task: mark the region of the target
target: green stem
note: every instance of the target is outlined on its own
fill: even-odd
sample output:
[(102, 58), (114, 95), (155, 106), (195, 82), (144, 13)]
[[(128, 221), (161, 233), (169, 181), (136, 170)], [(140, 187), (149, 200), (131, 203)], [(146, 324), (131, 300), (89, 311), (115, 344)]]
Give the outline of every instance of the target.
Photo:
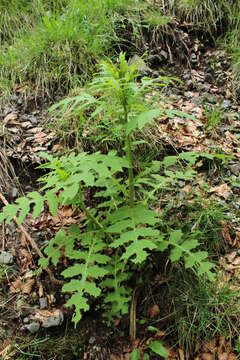
[(104, 228), (99, 222), (91, 213), (87, 208), (85, 204), (83, 199), (83, 195), (81, 187), (81, 184), (79, 187), (79, 195), (80, 205), (82, 210), (88, 219), (94, 223), (98, 229), (103, 230), (104, 232)]
[(92, 214), (88, 209), (85, 204), (83, 199), (83, 195), (81, 185), (79, 185), (79, 194), (80, 206), (82, 210), (88, 219), (100, 230), (102, 230), (111, 241), (112, 243), (113, 241), (113, 239), (111, 235), (104, 230), (106, 229), (102, 225)]
[[(125, 142), (126, 154), (129, 165), (128, 171), (129, 187), (129, 204), (132, 209), (134, 206), (135, 197), (134, 184), (133, 164), (132, 154), (131, 143), (131, 136), (129, 133), (128, 135), (126, 134)], [(125, 123), (127, 126), (128, 120), (127, 102), (125, 99), (123, 104), (124, 108), (124, 117)]]

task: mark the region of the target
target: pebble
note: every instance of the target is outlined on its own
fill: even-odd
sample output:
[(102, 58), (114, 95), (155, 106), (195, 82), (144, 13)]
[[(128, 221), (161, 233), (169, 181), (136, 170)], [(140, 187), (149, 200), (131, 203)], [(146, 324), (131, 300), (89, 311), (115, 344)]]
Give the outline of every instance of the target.
[(225, 100), (227, 99), (223, 100), (221, 107), (224, 109), (227, 109), (231, 108), (232, 103), (231, 102), (230, 100)]
[(229, 168), (232, 174), (237, 175), (235, 176), (239, 176), (240, 172), (240, 163), (238, 163), (236, 164), (230, 165)]
[(41, 298), (39, 299), (40, 309), (46, 309), (48, 306), (48, 302), (46, 297)]
[(202, 95), (202, 99), (208, 102), (208, 103), (215, 104), (217, 103), (217, 98), (213, 95), (207, 92), (204, 92)]
[(64, 319), (64, 316), (62, 312), (61, 311), (57, 311), (54, 316), (50, 316), (43, 319), (42, 324), (41, 324), (43, 328), (48, 328), (52, 327), (59, 326), (61, 325)]
[(192, 53), (190, 57), (190, 60), (192, 64), (197, 64), (197, 61), (198, 63), (197, 57), (195, 53)]
[(201, 98), (199, 96), (195, 96), (192, 98), (192, 102), (196, 105), (201, 105)]
[(162, 50), (160, 52), (160, 56), (164, 58), (166, 61), (168, 58), (168, 53), (166, 51)]
[(0, 253), (0, 264), (12, 264), (13, 262), (13, 255), (9, 252), (4, 251)]
[(21, 330), (27, 330), (32, 334), (37, 333), (40, 327), (40, 326), (39, 322), (31, 322), (33, 323), (27, 324), (21, 327)]
[(91, 336), (89, 340), (89, 344), (91, 344), (92, 345), (95, 341), (96, 340), (95, 337)]
[(18, 189), (15, 187), (13, 187), (11, 192), (11, 196), (14, 200), (18, 195)]
[(204, 77), (205, 81), (210, 82), (213, 80), (212, 74), (210, 73), (206, 73), (205, 75), (205, 79)]

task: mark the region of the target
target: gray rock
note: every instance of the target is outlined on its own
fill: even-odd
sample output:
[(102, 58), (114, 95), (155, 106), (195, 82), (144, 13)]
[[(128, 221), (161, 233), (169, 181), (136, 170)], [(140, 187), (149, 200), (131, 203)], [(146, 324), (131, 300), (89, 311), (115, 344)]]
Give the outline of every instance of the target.
[(231, 108), (232, 103), (231, 102), (230, 100), (223, 100), (221, 107), (224, 109), (228, 109)]
[(9, 252), (4, 251), (0, 253), (0, 264), (12, 264), (13, 262), (13, 255)]
[(196, 64), (197, 64), (198, 60), (197, 61), (197, 57), (195, 53), (192, 53), (190, 57), (190, 60), (193, 65)]
[(48, 328), (52, 327), (59, 326), (61, 325), (64, 319), (64, 315), (63, 315), (62, 311), (58, 311), (55, 315), (44, 318), (41, 325), (42, 325), (43, 328)]
[(211, 82), (213, 78), (211, 73), (206, 73), (204, 78), (206, 82)]
[(217, 103), (217, 99), (216, 96), (213, 95), (207, 92), (206, 92), (202, 94), (202, 99), (207, 102), (212, 104), (216, 104)]
[(229, 166), (231, 173), (235, 175), (235, 176), (239, 176), (240, 174), (240, 163), (237, 163)]
[(46, 309), (48, 306), (48, 302), (46, 297), (41, 298), (39, 299), (40, 309)]
[(158, 78), (160, 74), (159, 73), (156, 69), (155, 72), (154, 70), (152, 74), (154, 78)]
[(203, 83), (198, 85), (198, 89), (201, 91), (209, 92), (210, 88), (211, 87), (209, 83)]
[(36, 333), (36, 331), (37, 333), (40, 327), (40, 324), (37, 322), (33, 322), (29, 324), (27, 324), (21, 327), (21, 330), (27, 330), (32, 334)]
[(195, 96), (192, 98), (192, 102), (196, 105), (201, 105), (201, 98), (199, 96)]
[(18, 189), (15, 187), (13, 187), (11, 193), (12, 198), (15, 199), (18, 195)]
[(30, 119), (30, 120), (33, 125), (37, 125), (38, 124), (38, 120), (35, 116), (31, 116)]
[(183, 188), (185, 186), (185, 182), (180, 180), (179, 182), (178, 180), (178, 184), (180, 188)]
[(137, 55), (135, 55), (128, 60), (129, 65), (135, 65), (138, 72), (141, 74), (145, 75), (150, 73), (151, 71), (151, 70), (147, 65), (143, 59)]
[(94, 344), (95, 340), (96, 340), (95, 337), (91, 336), (89, 340), (89, 344), (92, 344), (90, 345)]
[(162, 50), (160, 52), (160, 56), (165, 60), (169, 59), (168, 58), (168, 53), (166, 51)]

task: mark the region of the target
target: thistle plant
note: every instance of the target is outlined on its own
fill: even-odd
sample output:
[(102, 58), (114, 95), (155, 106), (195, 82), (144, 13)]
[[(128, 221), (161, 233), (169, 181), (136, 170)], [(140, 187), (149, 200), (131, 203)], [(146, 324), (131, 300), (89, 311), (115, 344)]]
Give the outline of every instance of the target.
[[(137, 287), (139, 275), (150, 260), (150, 254), (169, 250), (169, 257), (172, 262), (184, 259), (186, 268), (191, 268), (200, 275), (204, 274), (210, 278), (215, 278), (212, 270), (213, 264), (209, 262), (207, 252), (198, 250), (199, 244), (196, 239), (186, 241), (181, 230), (174, 229), (165, 234), (160, 233), (160, 214), (155, 210), (154, 205), (160, 191), (168, 190), (179, 179), (191, 180), (195, 175), (192, 166), (201, 154), (183, 153), (177, 156), (169, 156), (161, 161), (154, 161), (145, 168), (138, 171), (134, 168), (134, 154), (136, 150), (133, 134), (148, 125), (165, 111), (154, 106), (154, 98), (146, 95), (151, 94), (163, 84), (159, 79), (138, 78), (135, 66), (127, 63), (125, 55), (121, 53), (117, 66), (111, 62), (103, 62), (96, 77), (80, 95), (66, 99), (54, 106), (55, 111), (66, 111), (67, 107), (78, 108), (92, 119), (101, 116), (113, 117), (112, 127), (118, 127), (119, 135), (124, 141), (124, 147), (118, 155), (116, 151), (110, 151), (106, 154), (96, 153), (88, 153), (72, 154), (55, 158), (50, 155), (42, 154), (46, 161), (41, 167), (49, 171), (39, 179), (42, 185), (39, 192), (33, 192), (17, 200), (15, 204), (4, 207), (0, 217), (0, 221), (9, 222), (16, 214), (21, 223), (31, 209), (34, 219), (40, 214), (46, 201), (51, 213), (56, 216), (59, 205), (72, 205), (81, 209), (84, 215), (82, 222), (67, 229), (61, 229), (45, 248), (45, 258), (40, 260), (40, 265), (43, 269), (51, 264), (57, 266), (64, 252), (69, 265), (61, 274), (67, 280), (61, 290), (72, 295), (65, 305), (74, 309), (73, 320), (76, 326), (84, 312), (88, 311), (94, 298), (102, 299), (102, 307), (109, 321), (128, 313), (133, 290), (129, 285), (129, 280), (135, 278)], [(90, 208), (86, 205), (85, 194), (89, 188), (94, 189), (94, 205)], [(168, 116), (176, 114), (168, 110)], [(178, 115), (187, 116), (178, 112)], [(181, 164), (180, 171), (177, 167)]]

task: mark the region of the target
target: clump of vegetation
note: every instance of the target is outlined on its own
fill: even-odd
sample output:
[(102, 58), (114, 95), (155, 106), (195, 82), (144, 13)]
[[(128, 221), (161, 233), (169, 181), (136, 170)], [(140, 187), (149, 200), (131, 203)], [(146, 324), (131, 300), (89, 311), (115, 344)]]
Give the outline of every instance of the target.
[(21, 0), (18, 5), (13, 1), (1, 3), (2, 14), (0, 28), (2, 43), (2, 48), (0, 52), (0, 92), (6, 95), (16, 83), (25, 85), (27, 89), (35, 92), (36, 96), (40, 94), (48, 96), (66, 94), (70, 88), (81, 85), (92, 76), (97, 62), (105, 55), (114, 57), (116, 52), (122, 49), (145, 51), (153, 54), (155, 48), (165, 48), (171, 56), (181, 57), (182, 50), (178, 49), (178, 54), (171, 50), (171, 44), (182, 47), (184, 53), (188, 47), (187, 40), (182, 38), (182, 33), (178, 32), (176, 18), (186, 22), (194, 23), (194, 31), (206, 29), (211, 35), (214, 28), (217, 32), (220, 23), (223, 28), (222, 32), (228, 29), (229, 17), (231, 2), (225, 1), (215, 2), (207, 0), (201, 1), (187, 1), (161, 2), (155, 5), (142, 1), (137, 3), (133, 0), (129, 1), (103, 0), (94, 0), (90, 2), (84, 2), (80, 0), (72, 0), (67, 2), (63, 0), (54, 1), (50, 4), (44, 0), (31, 2), (31, 3)]
[(185, 349), (186, 353), (192, 354), (198, 340), (208, 341), (220, 334), (228, 338), (232, 339), (238, 334), (239, 320), (239, 309), (238, 311), (239, 296), (238, 291), (231, 288), (220, 272), (216, 283), (209, 284), (205, 279), (195, 278), (192, 275), (182, 271), (180, 267), (174, 273), (173, 281), (169, 283), (170, 298), (172, 302), (173, 312), (172, 319), (174, 324), (170, 330), (175, 334), (177, 329), (177, 336), (181, 347)]
[(212, 131), (216, 129), (219, 124), (220, 126), (222, 119), (223, 115), (223, 111), (220, 106), (216, 106), (212, 109), (205, 109), (205, 114), (207, 118), (207, 122), (205, 127), (206, 131), (208, 134), (212, 133)]
[[(86, 92), (71, 100), (77, 102), (79, 107), (88, 111), (92, 118), (101, 112), (108, 113), (114, 108), (116, 116), (111, 126), (118, 126), (119, 135), (124, 140), (125, 146), (119, 155), (112, 151), (105, 155), (99, 153), (71, 155), (54, 158), (48, 154), (43, 156), (49, 161), (40, 167), (50, 170), (47, 174), (41, 178), (43, 194), (33, 192), (17, 200), (15, 204), (4, 207), (0, 216), (0, 220), (8, 222), (17, 214), (20, 224), (33, 207), (33, 217), (39, 216), (46, 200), (52, 214), (57, 215), (58, 204), (65, 205), (72, 204), (82, 210), (85, 216), (81, 227), (72, 226), (66, 231), (61, 229), (45, 248), (46, 257), (40, 260), (41, 268), (48, 267), (51, 263), (56, 267), (61, 260), (63, 247), (70, 265), (61, 274), (67, 280), (62, 290), (72, 295), (65, 306), (76, 308), (72, 319), (76, 324), (80, 321), (82, 314), (90, 309), (91, 299), (100, 298), (102, 302), (102, 307), (109, 321), (128, 313), (129, 305), (134, 294), (128, 282), (134, 280), (134, 287), (141, 283), (141, 274), (149, 263), (151, 254), (169, 250), (169, 259), (174, 263), (184, 259), (185, 267), (192, 270), (199, 276), (213, 280), (215, 276), (213, 270), (214, 265), (208, 260), (208, 252), (199, 249), (200, 244), (197, 238), (186, 238), (180, 229), (168, 228), (166, 232), (160, 232), (160, 217), (154, 206), (159, 192), (174, 185), (177, 179), (191, 180), (195, 174), (191, 167), (201, 154), (183, 153), (178, 156), (167, 157), (162, 161), (151, 162), (137, 173), (134, 168), (133, 157), (135, 145), (132, 139), (133, 134), (149, 123), (164, 110), (154, 107), (154, 102), (144, 101), (145, 97), (158, 83), (159, 79), (142, 78), (140, 83), (136, 81), (137, 73), (134, 65), (128, 65), (122, 53), (117, 66), (110, 62), (103, 62), (99, 75), (90, 83), (91, 95)], [(86, 206), (84, 194), (90, 188), (98, 189), (95, 194), (96, 204), (90, 209)], [(135, 340), (136, 334), (135, 316), (130, 318), (130, 338)], [(181, 164), (182, 160), (186, 165), (185, 169)]]

